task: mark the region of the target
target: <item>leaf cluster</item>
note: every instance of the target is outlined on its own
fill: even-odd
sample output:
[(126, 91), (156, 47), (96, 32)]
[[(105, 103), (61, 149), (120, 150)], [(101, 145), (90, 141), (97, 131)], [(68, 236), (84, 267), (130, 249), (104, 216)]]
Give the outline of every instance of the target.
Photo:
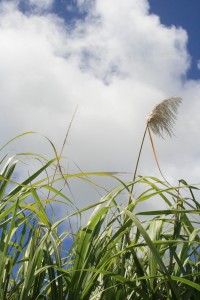
[[(60, 158), (53, 147), (54, 157), (50, 161), (39, 155), (31, 155), (32, 159), (40, 162), (41, 166), (24, 180), (19, 182), (14, 178), (16, 170), (21, 161), (21, 154), (8, 159), (6, 155), (1, 159), (0, 188), (0, 300), (35, 300), (44, 299), (59, 300), (66, 299), (70, 300), (145, 299), (200, 299), (200, 273), (199, 252), (200, 242), (199, 233), (200, 229), (199, 224), (200, 205), (198, 201), (199, 190), (197, 186), (187, 184), (184, 180), (180, 180), (178, 185), (174, 187), (154, 177), (137, 177), (135, 181), (126, 183), (111, 173), (79, 173), (75, 174), (61, 173), (61, 169), (57, 167), (57, 162)], [(74, 179), (80, 179), (95, 185), (91, 177), (98, 176), (113, 177), (116, 181), (116, 187), (100, 199), (101, 200), (79, 211), (60, 186), (66, 186), (66, 180)], [(74, 233), (72, 227), (66, 225), (66, 221), (70, 221), (74, 216), (79, 216), (90, 208), (94, 209), (87, 223)], [(55, 203), (59, 203), (74, 210), (61, 219), (55, 220), (52, 216), (57, 215), (51, 206)], [(155, 210), (143, 209), (154, 199), (161, 203), (165, 209)], [(30, 153), (23, 153), (23, 159), (30, 157)], [(134, 195), (129, 193), (134, 185)]]

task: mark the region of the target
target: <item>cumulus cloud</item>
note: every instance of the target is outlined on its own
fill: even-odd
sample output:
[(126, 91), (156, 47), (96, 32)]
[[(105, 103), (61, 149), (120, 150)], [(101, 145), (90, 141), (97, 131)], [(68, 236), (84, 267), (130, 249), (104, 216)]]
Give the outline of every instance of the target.
[[(73, 27), (53, 13), (38, 14), (31, 10), (29, 14), (22, 13), (17, 4), (3, 2), (0, 7), (0, 36), (1, 44), (0, 51), (1, 129), (2, 143), (14, 135), (24, 131), (36, 131), (48, 136), (57, 146), (61, 146), (67, 128), (77, 104), (78, 110), (70, 134), (65, 154), (76, 162), (85, 171), (123, 171), (132, 172), (145, 126), (145, 118), (157, 102), (171, 96), (182, 96), (184, 100), (180, 112), (176, 128), (176, 139), (164, 141), (154, 138), (160, 162), (167, 178), (173, 180), (181, 177), (198, 182), (199, 167), (197, 162), (199, 142), (197, 140), (198, 130), (200, 123), (198, 115), (199, 107), (200, 86), (199, 81), (187, 80), (186, 74), (190, 64), (190, 57), (187, 51), (187, 34), (185, 30), (173, 26), (168, 28), (161, 24), (158, 16), (149, 14), (149, 6), (147, 0), (97, 0), (95, 1), (79, 1), (78, 5), (87, 8), (87, 16), (76, 21)], [(159, 176), (149, 143), (147, 138), (138, 173)], [(37, 1), (29, 0), (30, 4), (42, 8), (50, 8), (52, 1)], [(36, 143), (37, 152), (46, 150), (40, 144)]]

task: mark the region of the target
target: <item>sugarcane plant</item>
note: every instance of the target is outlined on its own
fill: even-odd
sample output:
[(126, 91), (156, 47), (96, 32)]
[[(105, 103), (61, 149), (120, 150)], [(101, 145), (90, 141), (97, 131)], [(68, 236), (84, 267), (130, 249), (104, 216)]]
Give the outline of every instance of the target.
[[(9, 157), (3, 154), (12, 141), (1, 147), (0, 200), (0, 300), (35, 300), (43, 299), (94, 300), (123, 299), (127, 300), (144, 299), (188, 299), (200, 299), (200, 243), (199, 234), (200, 230), (199, 221), (200, 205), (198, 200), (199, 194), (199, 187), (188, 183), (182, 179), (173, 187), (161, 173), (161, 179), (149, 176), (138, 176), (137, 171), (145, 138), (148, 132), (156, 162), (161, 172), (153, 141), (153, 134), (163, 137), (167, 134), (172, 137), (174, 123), (177, 113), (177, 109), (182, 100), (178, 97), (173, 97), (158, 104), (147, 117), (146, 126), (132, 180), (125, 183), (117, 174), (101, 172), (86, 173), (80, 172), (73, 174), (66, 173), (61, 165), (61, 158), (62, 150), (59, 155), (51, 141), (50, 144), (53, 150), (53, 158), (48, 159), (41, 155), (28, 152)], [(69, 191), (70, 187), (70, 180), (80, 180), (98, 187), (93, 176), (102, 176), (114, 179), (117, 186), (102, 196), (99, 201), (81, 209), (76, 208)], [(16, 175), (21, 163), (31, 157), (30, 163), (37, 161), (40, 165), (37, 169), (20, 181)], [(75, 225), (71, 223), (75, 215), (81, 221), (81, 215), (86, 211), (94, 208), (86, 224)], [(70, 212), (61, 218), (56, 218), (57, 211), (61, 206)], [(150, 209), (152, 200), (159, 202), (161, 209), (154, 210)], [(17, 139), (24, 137), (24, 134), (17, 137)]]

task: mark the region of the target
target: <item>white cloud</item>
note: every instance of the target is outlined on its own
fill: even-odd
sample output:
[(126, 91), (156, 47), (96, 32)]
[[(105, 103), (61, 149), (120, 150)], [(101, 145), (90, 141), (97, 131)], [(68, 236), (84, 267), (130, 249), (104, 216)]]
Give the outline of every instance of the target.
[[(61, 146), (66, 130), (76, 106), (79, 105), (66, 150), (66, 155), (75, 161), (85, 171), (103, 170), (132, 172), (144, 129), (146, 116), (156, 103), (165, 98), (174, 95), (181, 95), (184, 99), (176, 129), (176, 139), (166, 141), (155, 139), (155, 142), (163, 171), (168, 178), (184, 178), (198, 182), (199, 170), (197, 163), (197, 150), (200, 146), (197, 137), (200, 125), (198, 115), (199, 107), (200, 85), (198, 81), (188, 81), (184, 79), (189, 65), (189, 55), (187, 51), (187, 34), (183, 29), (167, 28), (161, 24), (157, 16), (149, 14), (147, 0), (97, 0), (90, 6), (90, 1), (86, 3), (90, 12), (85, 20), (79, 20), (73, 29), (53, 14), (37, 15), (33, 14), (25, 15), (19, 11), (16, 5), (1, 4), (0, 19), (0, 37), (1, 43), (0, 52), (1, 130), (2, 142), (23, 131), (38, 131), (50, 137), (56, 145)], [(159, 176), (149, 143), (147, 138), (141, 160), (139, 173)], [(38, 5), (49, 6), (52, 1), (33, 1)], [(47, 150), (41, 145), (36, 143), (37, 152)], [(34, 147), (28, 143), (27, 149)]]

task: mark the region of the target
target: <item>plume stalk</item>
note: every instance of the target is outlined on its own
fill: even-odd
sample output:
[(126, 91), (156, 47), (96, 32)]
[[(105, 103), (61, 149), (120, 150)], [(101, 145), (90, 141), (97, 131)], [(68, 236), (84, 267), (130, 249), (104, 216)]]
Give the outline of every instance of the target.
[[(156, 135), (163, 138), (164, 140), (165, 135), (170, 137), (174, 136), (173, 127), (174, 127), (178, 112), (178, 108), (181, 102), (182, 102), (182, 98), (180, 97), (172, 97), (162, 101), (154, 107), (154, 108), (148, 115), (146, 121), (146, 126), (142, 140), (138, 156), (132, 182), (135, 182), (139, 162), (144, 142), (147, 131), (148, 131), (155, 159), (159, 170), (162, 176), (165, 180), (167, 182), (161, 171), (156, 153), (152, 135), (151, 131)], [(129, 203), (130, 205), (132, 196), (133, 188), (134, 184), (132, 184), (130, 192)]]

